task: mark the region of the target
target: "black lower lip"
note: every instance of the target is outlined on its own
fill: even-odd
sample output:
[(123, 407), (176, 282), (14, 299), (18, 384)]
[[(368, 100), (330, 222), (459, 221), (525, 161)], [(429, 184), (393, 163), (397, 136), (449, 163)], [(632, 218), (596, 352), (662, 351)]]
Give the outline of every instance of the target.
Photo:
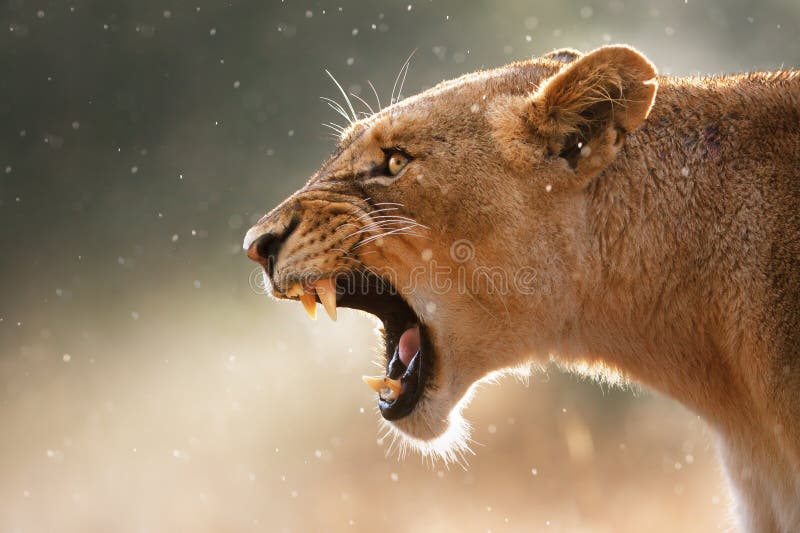
[[(378, 405), (384, 419), (391, 421), (399, 420), (409, 415), (416, 407), (424, 392), (433, 369), (432, 364), (434, 360), (432, 349), (425, 327), (420, 325), (420, 336), (421, 342), (420, 349), (400, 378), (403, 384), (402, 392), (395, 400), (389, 401), (379, 399)], [(391, 375), (399, 372), (395, 364), (387, 368), (387, 375), (397, 378)]]
[[(395, 421), (407, 416), (415, 409), (429, 384), (435, 359), (433, 346), (430, 341), (428, 329), (419, 323), (419, 319), (404, 298), (386, 281), (370, 273), (349, 277), (340, 277), (336, 279), (337, 291), (339, 295), (337, 302), (338, 306), (358, 309), (374, 315), (382, 321), (384, 327), (387, 358), (387, 375), (394, 379), (401, 377), (403, 388), (400, 395), (393, 401), (378, 400), (378, 404), (382, 415), (386, 420)], [(396, 369), (389, 367), (393, 356), (403, 332), (417, 324), (420, 329), (420, 350), (407, 369), (398, 361), (400, 368)]]

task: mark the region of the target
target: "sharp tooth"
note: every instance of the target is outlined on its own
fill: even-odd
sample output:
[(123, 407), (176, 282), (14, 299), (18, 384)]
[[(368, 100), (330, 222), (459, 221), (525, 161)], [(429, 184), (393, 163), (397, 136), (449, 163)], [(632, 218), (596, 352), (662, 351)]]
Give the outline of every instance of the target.
[(380, 394), (382, 389), (384, 388), (384, 377), (380, 376), (372, 377), (374, 376), (365, 376), (367, 375), (361, 377), (365, 384), (375, 391), (376, 393)]
[(395, 393), (395, 397), (401, 392), (402, 384), (401, 380), (397, 379), (391, 379), (387, 377), (384, 380), (384, 385), (394, 393)]
[(314, 285), (320, 300), (330, 318), (335, 321), (337, 316), (336, 307), (336, 295), (334, 283), (331, 278), (325, 278), (317, 281)]
[(388, 388), (384, 388), (381, 393), (380, 396), (382, 400), (387, 401), (395, 400), (399, 395), (400, 394), (396, 391)]
[(369, 387), (379, 394), (380, 398), (384, 400), (394, 400), (400, 395), (402, 384), (401, 380), (389, 379), (391, 378), (380, 376), (363, 376), (362, 379)]
[(301, 284), (298, 282), (294, 282), (290, 287), (286, 293), (286, 296), (290, 298), (297, 297), (303, 295), (304, 291)]
[(309, 292), (305, 292), (300, 296), (300, 300), (306, 312), (311, 319), (314, 320), (316, 319), (316, 302), (315, 298), (314, 289), (312, 288)]

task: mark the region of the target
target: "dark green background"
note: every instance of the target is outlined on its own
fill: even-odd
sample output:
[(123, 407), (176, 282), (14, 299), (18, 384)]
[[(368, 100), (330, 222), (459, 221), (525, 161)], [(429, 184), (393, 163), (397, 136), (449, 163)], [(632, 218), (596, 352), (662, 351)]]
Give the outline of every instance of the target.
[(330, 69), (346, 87), (354, 88), (371, 101), (365, 81), (371, 79), (386, 101), (396, 74), (410, 52), (417, 49), (404, 92), (411, 93), (457, 74), (526, 57), (563, 45), (589, 50), (608, 41), (635, 44), (665, 72), (684, 74), (769, 69), (800, 64), (800, 5), (795, 0), (695, 2), (414, 2), (410, 11), (407, 2), (183, 1), (42, 1), (4, 0), (0, 9), (0, 266), (0, 314), (9, 320), (34, 317), (43, 304), (55, 301), (58, 287), (73, 303), (130, 297), (142, 287), (168, 282), (191, 289), (196, 278), (211, 278), (229, 288), (240, 288), (249, 269), (236, 248), (250, 222), (303, 182), (333, 145), (320, 123), (339, 118), (317, 98), (338, 95), (323, 69)]

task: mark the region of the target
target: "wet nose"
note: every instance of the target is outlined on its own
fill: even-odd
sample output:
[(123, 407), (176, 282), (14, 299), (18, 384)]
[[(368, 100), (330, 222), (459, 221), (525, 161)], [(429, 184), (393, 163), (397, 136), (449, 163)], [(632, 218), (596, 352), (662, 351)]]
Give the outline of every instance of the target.
[(248, 258), (262, 265), (270, 276), (272, 276), (277, 256), (282, 246), (297, 227), (299, 221), (299, 217), (293, 217), (289, 223), (281, 227), (257, 225), (250, 229), (245, 236), (244, 246)]

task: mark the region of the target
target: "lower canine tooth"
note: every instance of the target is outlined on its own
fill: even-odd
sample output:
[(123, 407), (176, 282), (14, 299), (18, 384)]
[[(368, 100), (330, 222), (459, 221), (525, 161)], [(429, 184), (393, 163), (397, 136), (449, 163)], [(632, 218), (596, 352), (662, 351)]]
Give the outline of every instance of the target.
[(364, 383), (376, 392), (380, 394), (381, 391), (384, 387), (384, 377), (380, 376), (381, 377), (374, 377), (365, 375), (361, 377)]
[(392, 400), (396, 399), (399, 395), (399, 393), (393, 390), (388, 388), (383, 388), (380, 394), (381, 399), (386, 401), (387, 400)]
[(330, 318), (335, 321), (337, 317), (336, 296), (335, 286), (333, 280), (330, 278), (325, 278), (317, 281), (314, 286), (322, 304)]
[(400, 395), (402, 384), (401, 380), (392, 379), (381, 376), (363, 376), (362, 378), (365, 383), (378, 394), (384, 400), (394, 400)]
[(316, 302), (313, 289), (309, 292), (305, 292), (300, 296), (300, 300), (306, 312), (311, 319), (314, 320), (316, 319)]
[(397, 395), (401, 392), (402, 384), (401, 380), (397, 379), (384, 378), (384, 383), (387, 388)]

